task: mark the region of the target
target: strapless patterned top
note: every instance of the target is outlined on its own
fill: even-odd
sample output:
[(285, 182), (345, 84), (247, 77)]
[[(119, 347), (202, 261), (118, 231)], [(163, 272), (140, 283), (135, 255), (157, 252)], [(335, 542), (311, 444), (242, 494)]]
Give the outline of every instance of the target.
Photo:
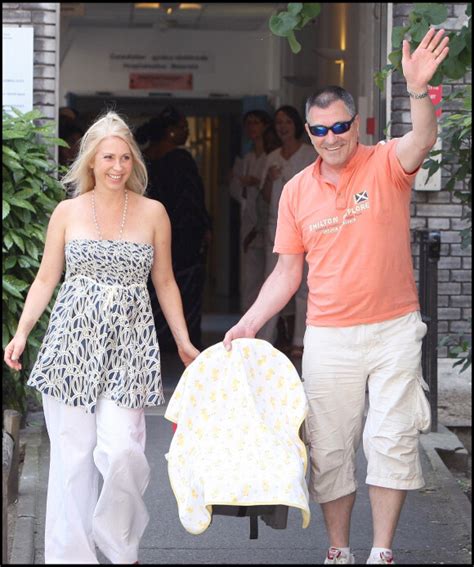
[(53, 308), (46, 333), (27, 383), (42, 392), (72, 406), (84, 406), (87, 413), (94, 413), (98, 397), (103, 396), (126, 408), (139, 408), (164, 404), (160, 364), (160, 354), (147, 286), (154, 250), (152, 245), (120, 240), (73, 239), (65, 245), (66, 274)]

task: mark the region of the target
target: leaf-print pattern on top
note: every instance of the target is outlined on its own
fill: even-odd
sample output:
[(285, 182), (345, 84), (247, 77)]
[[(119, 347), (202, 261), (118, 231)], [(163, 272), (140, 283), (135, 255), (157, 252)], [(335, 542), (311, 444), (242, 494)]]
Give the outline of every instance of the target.
[(107, 397), (121, 407), (134, 408), (164, 404), (161, 378), (160, 355), (148, 291), (146, 286), (153, 259), (153, 245), (118, 240), (73, 239), (65, 245), (66, 275), (53, 308), (46, 334), (27, 383), (42, 392), (72, 406), (84, 406), (87, 413), (93, 413), (99, 396)]

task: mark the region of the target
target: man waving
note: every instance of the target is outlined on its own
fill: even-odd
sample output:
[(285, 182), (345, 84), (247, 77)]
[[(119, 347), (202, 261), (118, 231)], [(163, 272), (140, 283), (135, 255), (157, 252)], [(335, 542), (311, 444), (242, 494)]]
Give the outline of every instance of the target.
[[(412, 130), (402, 137), (370, 146), (359, 144), (359, 119), (352, 95), (340, 87), (328, 87), (309, 97), (306, 104), (306, 129), (319, 158), (286, 184), (281, 197), (274, 251), (279, 254), (278, 263), (264, 284), (255, 303), (225, 335), (224, 344), (230, 350), (232, 340), (241, 337), (253, 337), (265, 322), (286, 304), (300, 284), (305, 254), (309, 266), (307, 324), (302, 365), (304, 385), (310, 408), (305, 425), (311, 458), (310, 495), (322, 506), (330, 546), (324, 563), (356, 563), (349, 544), (350, 521), (356, 494), (355, 455), (362, 436), (368, 465), (367, 476), (373, 519), (373, 546), (367, 563), (393, 563), (392, 542), (407, 490), (421, 488), (424, 484), (419, 457), (419, 432), (428, 430), (430, 424), (429, 405), (422, 389), (425, 384), (421, 374), (421, 346), (427, 327), (421, 320), (410, 247), (410, 208), (411, 188), (417, 172), (437, 138), (437, 122), (433, 105), (428, 95), (428, 84), (448, 52), (448, 39), (441, 30), (430, 29), (416, 50), (411, 55), (408, 42), (404, 40), (402, 65), (411, 105)], [(369, 404), (366, 422), (363, 427), (366, 387), (369, 393)]]

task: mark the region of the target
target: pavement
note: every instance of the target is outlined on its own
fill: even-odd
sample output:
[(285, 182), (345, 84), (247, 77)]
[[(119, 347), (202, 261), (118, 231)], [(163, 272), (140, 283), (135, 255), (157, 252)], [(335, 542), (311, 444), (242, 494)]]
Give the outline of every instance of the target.
[[(274, 530), (259, 520), (259, 537), (255, 540), (249, 540), (249, 518), (216, 516), (208, 529), (198, 536), (187, 533), (179, 521), (176, 502), (170, 486), (165, 457), (173, 434), (171, 423), (164, 419), (165, 406), (146, 410), (147, 434), (147, 456), (151, 469), (151, 480), (145, 496), (151, 520), (141, 541), (139, 560), (141, 564), (321, 564), (326, 553), (327, 543), (322, 515), (318, 505), (310, 503), (312, 518), (308, 528), (301, 529), (301, 512), (290, 508), (286, 530)], [(421, 460), (426, 483), (424, 488), (409, 492), (401, 516), (394, 543), (395, 560), (399, 564), (472, 564), (471, 545), (471, 506), (468, 498), (440, 456), (450, 455), (465, 461), (466, 451), (459, 439), (447, 426), (471, 427), (470, 408), (471, 377), (469, 372), (459, 374), (452, 369), (452, 360), (440, 360), (438, 366), (439, 404), (445, 413), (440, 412), (438, 431), (421, 435)], [(44, 564), (44, 524), (49, 455), (49, 441), (45, 430), (43, 412), (29, 413), (26, 427), (20, 432), (21, 442), (25, 444), (25, 455), (20, 478), (19, 493), (12, 530), (10, 564)], [(361, 448), (357, 455), (359, 488), (351, 525), (351, 548), (358, 563), (365, 563), (370, 550), (372, 529), (369, 497), (365, 479), (365, 458)], [(176, 355), (162, 354), (162, 367), (165, 396), (169, 399), (184, 369)], [(218, 342), (233, 322), (231, 316), (213, 315), (204, 318), (203, 326), (206, 330), (207, 344)], [(450, 405), (450, 400), (462, 400), (461, 412)], [(100, 563), (111, 563), (99, 552)]]

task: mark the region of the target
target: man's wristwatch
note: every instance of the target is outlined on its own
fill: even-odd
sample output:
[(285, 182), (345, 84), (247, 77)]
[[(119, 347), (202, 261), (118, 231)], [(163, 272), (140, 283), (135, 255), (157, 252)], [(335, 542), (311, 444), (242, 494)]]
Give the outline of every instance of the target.
[(407, 90), (408, 93), (411, 98), (418, 99), (426, 98), (428, 95), (428, 91), (426, 91), (422, 93), (417, 93)]

